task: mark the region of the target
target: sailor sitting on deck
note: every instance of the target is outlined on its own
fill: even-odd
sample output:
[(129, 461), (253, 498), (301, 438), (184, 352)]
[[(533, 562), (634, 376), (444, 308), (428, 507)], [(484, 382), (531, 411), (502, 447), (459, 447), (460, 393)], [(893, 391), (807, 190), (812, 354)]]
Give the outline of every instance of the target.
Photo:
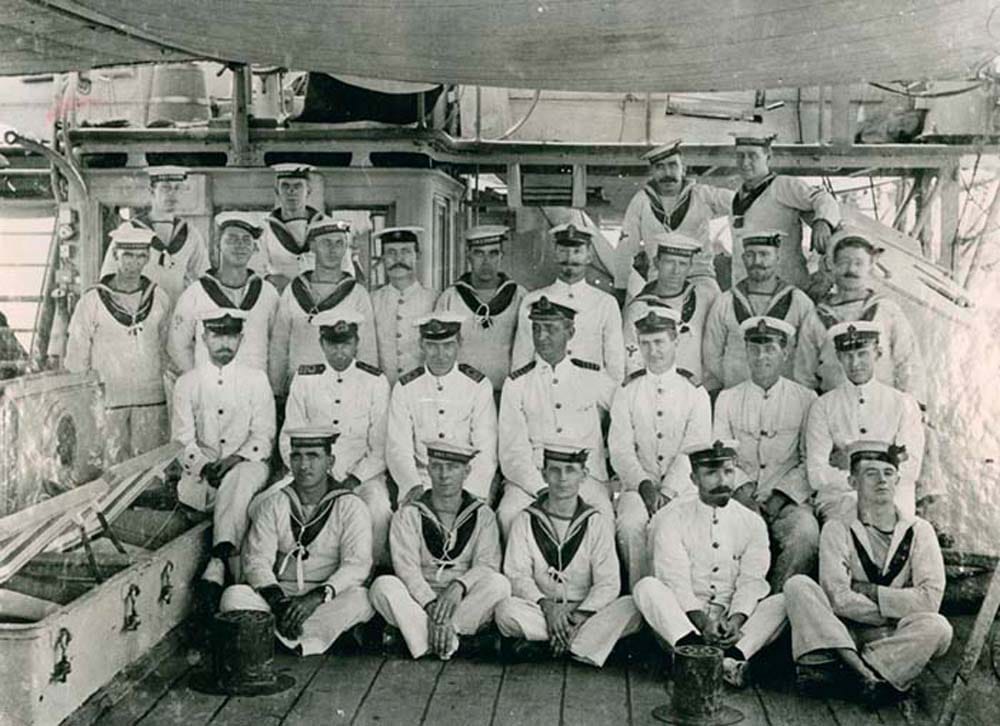
[(265, 372), (238, 364), (234, 360), (241, 342), (245, 311), (228, 309), (224, 311), (207, 311), (202, 314), (203, 338), (209, 360), (180, 377), (174, 389), (172, 438), (184, 446), (181, 462), (184, 471), (176, 491), (180, 502), (199, 511), (214, 510), (212, 556), (196, 586), (202, 615), (214, 612), (226, 580), (227, 567), (232, 581), (239, 581), (238, 557), (247, 527), (247, 511), (253, 496), (265, 486), (269, 472), (267, 460), (271, 453), (275, 431), (275, 414), (272, 394)]
[(510, 584), (500, 572), (501, 558), (500, 538), (494, 513), (479, 499), (462, 488), (477, 450), (458, 442), (436, 439), (426, 442), (431, 489), (396, 513), (391, 525), (390, 542), (394, 575), (379, 576), (371, 587), (371, 602), (387, 622), (386, 641), (391, 642), (400, 630), (413, 658), (419, 658), (430, 653), (443, 660), (449, 659), (457, 652), (497, 652), (495, 633), (472, 638), (491, 622), (496, 604), (510, 595)]
[(931, 659), (947, 652), (952, 638), (952, 626), (938, 613), (945, 586), (945, 570), (935, 531), (927, 521), (902, 512), (894, 502), (900, 478), (898, 447), (883, 441), (858, 441), (849, 446), (850, 483), (858, 492), (856, 519), (850, 523), (835, 520), (825, 524), (820, 538), (819, 583), (802, 574), (787, 580), (784, 590), (792, 635), (793, 657), (801, 664), (830, 662), (836, 655), (861, 682), (863, 698), (876, 705), (904, 694)]
[(575, 443), (551, 441), (544, 444), (542, 476), (549, 488), (515, 518), (507, 543), (503, 570), (511, 584), (512, 596), (498, 605), (495, 619), (502, 634), (516, 640), (508, 650), (516, 660), (565, 655), (601, 668), (617, 642), (623, 637), (638, 631), (642, 621), (631, 596), (620, 596), (621, 585), (612, 522), (579, 497), (581, 483), (587, 478), (588, 449)]
[(368, 510), (361, 499), (337, 483), (328, 473), (334, 464), (331, 449), (338, 435), (331, 429), (315, 428), (288, 431), (293, 480), (275, 495), (265, 498), (254, 510), (242, 557), (246, 583), (229, 587), (222, 596), (221, 611), (246, 610), (271, 611), (275, 616), (277, 640), (304, 656), (325, 652), (343, 632), (370, 619), (374, 613), (363, 585), (372, 567), (372, 531)]
[(672, 647), (706, 643), (724, 648), (723, 677), (729, 684), (740, 688), (746, 684), (748, 662), (761, 648), (777, 638), (786, 623), (783, 595), (768, 596), (769, 588), (766, 578), (770, 560), (766, 525), (758, 515), (731, 499), (736, 483), (737, 441), (719, 441), (696, 445), (687, 450), (698, 495), (682, 499), (661, 510), (650, 523), (650, 544), (653, 575), (639, 580), (633, 591), (636, 605), (656, 634)]

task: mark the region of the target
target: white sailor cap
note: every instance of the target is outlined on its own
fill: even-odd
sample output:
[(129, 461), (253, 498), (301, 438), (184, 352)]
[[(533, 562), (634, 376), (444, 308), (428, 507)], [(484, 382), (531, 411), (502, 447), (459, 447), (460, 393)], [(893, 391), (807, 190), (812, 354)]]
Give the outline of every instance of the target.
[(712, 442), (700, 442), (684, 448), (682, 452), (688, 457), (692, 466), (714, 466), (733, 459), (737, 457), (739, 442), (733, 439), (718, 439)]
[(380, 241), (383, 245), (393, 243), (413, 243), (419, 250), (419, 242), (424, 233), (424, 228), (417, 226), (410, 226), (406, 227), (397, 227), (385, 228), (374, 234), (372, 239)]
[(309, 179), (310, 173), (316, 171), (315, 167), (309, 164), (297, 163), (280, 163), (269, 166), (275, 173), (276, 180), (287, 178)]
[(651, 165), (662, 159), (672, 156), (680, 154), (680, 146), (683, 141), (679, 138), (671, 141), (666, 144), (660, 145), (655, 147), (644, 154), (640, 158), (647, 161)]
[(782, 319), (766, 316), (752, 316), (739, 325), (746, 342), (766, 342), (776, 339), (781, 340), (786, 343), (794, 337), (796, 331), (794, 327)]
[(564, 438), (549, 438), (542, 443), (543, 453), (543, 460), (561, 462), (586, 464), (589, 454), (589, 447), (581, 441)]
[(754, 134), (746, 132), (731, 132), (730, 134), (734, 139), (735, 146), (751, 146), (762, 147), (766, 149), (770, 147), (778, 135), (776, 133), (760, 134)]
[(509, 228), (502, 225), (479, 225), (471, 228), (465, 233), (465, 240), (469, 248), (497, 244), (501, 244), (509, 239)]
[(127, 249), (136, 250), (143, 250), (148, 249), (155, 234), (153, 231), (147, 228), (134, 225), (129, 222), (124, 222), (110, 232), (109, 236), (115, 245), (116, 249), (121, 250)]
[(850, 443), (847, 447), (846, 451), (850, 465), (853, 467), (858, 460), (871, 460), (887, 462), (898, 468), (900, 463), (907, 459), (906, 447), (889, 442), (874, 440), (861, 440)]
[(319, 213), (312, 217), (308, 223), (306, 233), (306, 243), (318, 237), (329, 234), (341, 234), (348, 235), (351, 231), (351, 225), (348, 221), (342, 220), (337, 220), (323, 213)]
[(248, 317), (248, 312), (237, 308), (210, 308), (202, 311), (196, 316), (206, 330), (218, 333), (238, 333), (242, 331), (245, 321)]
[(780, 230), (768, 229), (766, 230), (752, 230), (743, 232), (740, 236), (744, 249), (751, 246), (770, 246), (779, 250), (783, 239), (788, 234)]
[(263, 229), (259, 224), (254, 221), (254, 217), (248, 213), (237, 211), (225, 211), (217, 214), (214, 219), (215, 224), (220, 233), (228, 227), (236, 227), (242, 229), (250, 234), (255, 240), (261, 236)]
[(161, 181), (185, 181), (190, 171), (185, 167), (171, 165), (147, 166), (145, 170), (151, 184)]
[(658, 233), (644, 241), (648, 244), (656, 246), (657, 254), (661, 254), (691, 258), (702, 249), (702, 245), (691, 237), (677, 232)]
[(657, 301), (640, 299), (634, 303), (638, 312), (638, 317), (633, 321), (637, 335), (648, 335), (668, 331), (677, 332), (681, 325), (681, 316), (679, 312), (669, 306)]
[(474, 448), (454, 439), (449, 439), (434, 439), (426, 441), (425, 444), (428, 458), (436, 459), (466, 464), (479, 453), (479, 449)]
[(301, 427), (285, 429), (282, 433), (288, 436), (291, 448), (321, 446), (327, 448), (332, 446), (336, 441), (340, 433), (332, 427), (314, 426), (312, 427)]
[(871, 343), (877, 343), (882, 332), (882, 327), (878, 322), (860, 320), (840, 323), (831, 326), (827, 332), (827, 336), (833, 343), (836, 351), (848, 351), (862, 348)]

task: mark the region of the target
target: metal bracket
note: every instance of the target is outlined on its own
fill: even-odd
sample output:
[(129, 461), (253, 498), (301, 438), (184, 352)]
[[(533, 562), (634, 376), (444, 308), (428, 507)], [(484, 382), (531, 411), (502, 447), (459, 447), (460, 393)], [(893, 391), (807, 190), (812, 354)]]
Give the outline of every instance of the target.
[(67, 655), (68, 646), (72, 639), (72, 635), (68, 629), (64, 627), (59, 630), (55, 645), (55, 649), (59, 654), (59, 659), (55, 664), (50, 677), (51, 682), (65, 683), (72, 669), (72, 667)]
[(117, 536), (112, 530), (104, 512), (102, 511), (97, 511), (96, 515), (104, 533), (112, 543), (118, 552), (126, 557), (130, 564), (132, 561), (131, 557)]
[(141, 624), (141, 620), (137, 612), (136, 605), (136, 601), (141, 593), (141, 588), (134, 583), (129, 586), (125, 599), (126, 610), (123, 628), (123, 632), (136, 631)]
[(175, 567), (173, 562), (168, 560), (165, 564), (161, 572), (160, 577), (161, 587), (158, 602), (164, 605), (169, 605), (172, 600), (172, 596), (173, 586), (170, 579), (171, 574)]
[(85, 525), (81, 523), (79, 526), (81, 540), (95, 581), (99, 584), (103, 582), (103, 578), (95, 555), (91, 543), (91, 541), (87, 533)]

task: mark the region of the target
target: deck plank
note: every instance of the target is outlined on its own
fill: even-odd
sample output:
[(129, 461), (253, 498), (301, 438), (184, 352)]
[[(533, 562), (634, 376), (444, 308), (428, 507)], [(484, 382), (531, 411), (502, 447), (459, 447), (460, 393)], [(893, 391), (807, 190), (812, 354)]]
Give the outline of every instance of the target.
[(140, 726), (202, 726), (208, 723), (211, 718), (227, 701), (228, 696), (202, 693), (190, 688), (190, 679), (196, 672), (193, 668), (182, 678), (171, 686), (170, 690), (158, 701), (153, 709), (136, 723)]
[(565, 675), (565, 662), (552, 660), (541, 663), (527, 663), (511, 665), (506, 668), (495, 711), (493, 726), (524, 726), (536, 724), (559, 724)]
[(379, 672), (374, 684), (362, 703), (353, 722), (360, 725), (377, 723), (381, 726), (412, 725), (419, 722), (433, 691), (443, 665), (440, 661), (428, 659), (414, 661), (408, 658), (391, 658), (386, 661)]
[(658, 672), (658, 668), (645, 664), (630, 664), (627, 670), (629, 697), (631, 707), (630, 722), (633, 726), (651, 726), (662, 723), (652, 718), (652, 710), (656, 707), (667, 703), (669, 696), (664, 677)]
[(280, 652), (275, 654), (274, 671), (279, 674), (286, 674), (295, 678), (295, 684), (286, 690), (276, 694), (263, 696), (240, 696), (232, 697), (215, 716), (211, 722), (212, 726), (245, 726), (250, 723), (256, 726), (269, 726), (280, 723), (298, 699), (303, 691), (307, 689), (313, 677), (323, 665), (327, 657), (325, 654), (302, 657), (285, 652)]
[(768, 722), (773, 726), (799, 726), (806, 723), (812, 726), (834, 726), (836, 722), (832, 714), (821, 699), (812, 698), (797, 693), (785, 684), (781, 687), (774, 683), (770, 683), (765, 686), (757, 686), (756, 691), (763, 705)]
[(364, 655), (338, 656), (334, 654), (325, 661), (308, 686), (282, 722), (283, 726), (305, 726), (309, 724), (348, 724), (354, 719), (365, 696), (372, 686), (385, 660), (382, 656)]
[(425, 724), (437, 726), (465, 726), (469, 724), (490, 724), (503, 676), (502, 664), (458, 659), (447, 662), (439, 678), (424, 719)]
[(567, 669), (564, 701), (562, 715), (562, 723), (580, 726), (628, 723), (628, 686), (625, 668), (621, 666), (608, 665), (600, 669), (577, 663), (571, 662)]

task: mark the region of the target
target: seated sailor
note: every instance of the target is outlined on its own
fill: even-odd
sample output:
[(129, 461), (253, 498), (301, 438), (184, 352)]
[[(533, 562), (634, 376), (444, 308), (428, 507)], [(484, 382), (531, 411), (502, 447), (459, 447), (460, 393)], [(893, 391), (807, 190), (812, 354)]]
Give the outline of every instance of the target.
[(945, 586), (945, 569), (935, 531), (926, 520), (903, 513), (893, 499), (899, 482), (900, 449), (885, 441), (858, 441), (849, 446), (850, 480), (858, 495), (855, 521), (830, 520), (823, 528), (820, 541), (819, 583), (803, 574), (790, 578), (783, 587), (792, 633), (793, 657), (800, 663), (818, 663), (831, 654), (844, 663), (861, 683), (863, 697), (874, 703), (891, 700), (906, 692), (932, 658), (945, 654), (953, 637), (950, 623), (938, 613)]
[(372, 567), (372, 528), (367, 508), (359, 496), (338, 484), (328, 473), (334, 464), (332, 449), (338, 435), (331, 428), (289, 430), (292, 482), (255, 505), (243, 552), (244, 584), (231, 586), (222, 594), (221, 611), (246, 610), (271, 611), (275, 616), (277, 639), (304, 657), (326, 651), (342, 633), (374, 616), (364, 584)]
[(747, 663), (761, 648), (777, 638), (786, 623), (783, 595), (768, 596), (769, 588), (766, 577), (770, 559), (766, 526), (761, 518), (731, 498), (736, 485), (736, 441), (717, 441), (691, 447), (687, 450), (698, 495), (678, 500), (659, 512), (650, 523), (651, 576), (638, 581), (633, 592), (637, 607), (656, 634), (670, 646), (707, 643), (724, 649), (723, 677), (731, 686), (745, 686)]
[(612, 522), (579, 496), (581, 484), (586, 478), (587, 448), (572, 443), (550, 441), (544, 445), (542, 475), (548, 487), (534, 502), (516, 516), (508, 538), (503, 571), (511, 582), (512, 596), (498, 605), (495, 619), (502, 635), (516, 639), (510, 649), (515, 658), (568, 655), (580, 661), (601, 668), (615, 645), (623, 637), (638, 631), (642, 620), (630, 596), (619, 596), (621, 585)]
[(371, 588), (371, 602), (388, 623), (387, 641), (400, 630), (412, 656), (417, 659), (429, 653), (443, 660), (449, 659), (459, 650), (474, 652), (482, 650), (491, 638), (474, 638), (492, 621), (495, 605), (510, 595), (510, 584), (500, 572), (501, 554), (499, 534), (494, 513), (479, 499), (463, 488), (477, 450), (462, 443), (435, 439), (426, 443), (431, 488), (414, 501), (401, 507), (393, 517), (390, 534), (390, 545), (394, 574), (377, 577)]

